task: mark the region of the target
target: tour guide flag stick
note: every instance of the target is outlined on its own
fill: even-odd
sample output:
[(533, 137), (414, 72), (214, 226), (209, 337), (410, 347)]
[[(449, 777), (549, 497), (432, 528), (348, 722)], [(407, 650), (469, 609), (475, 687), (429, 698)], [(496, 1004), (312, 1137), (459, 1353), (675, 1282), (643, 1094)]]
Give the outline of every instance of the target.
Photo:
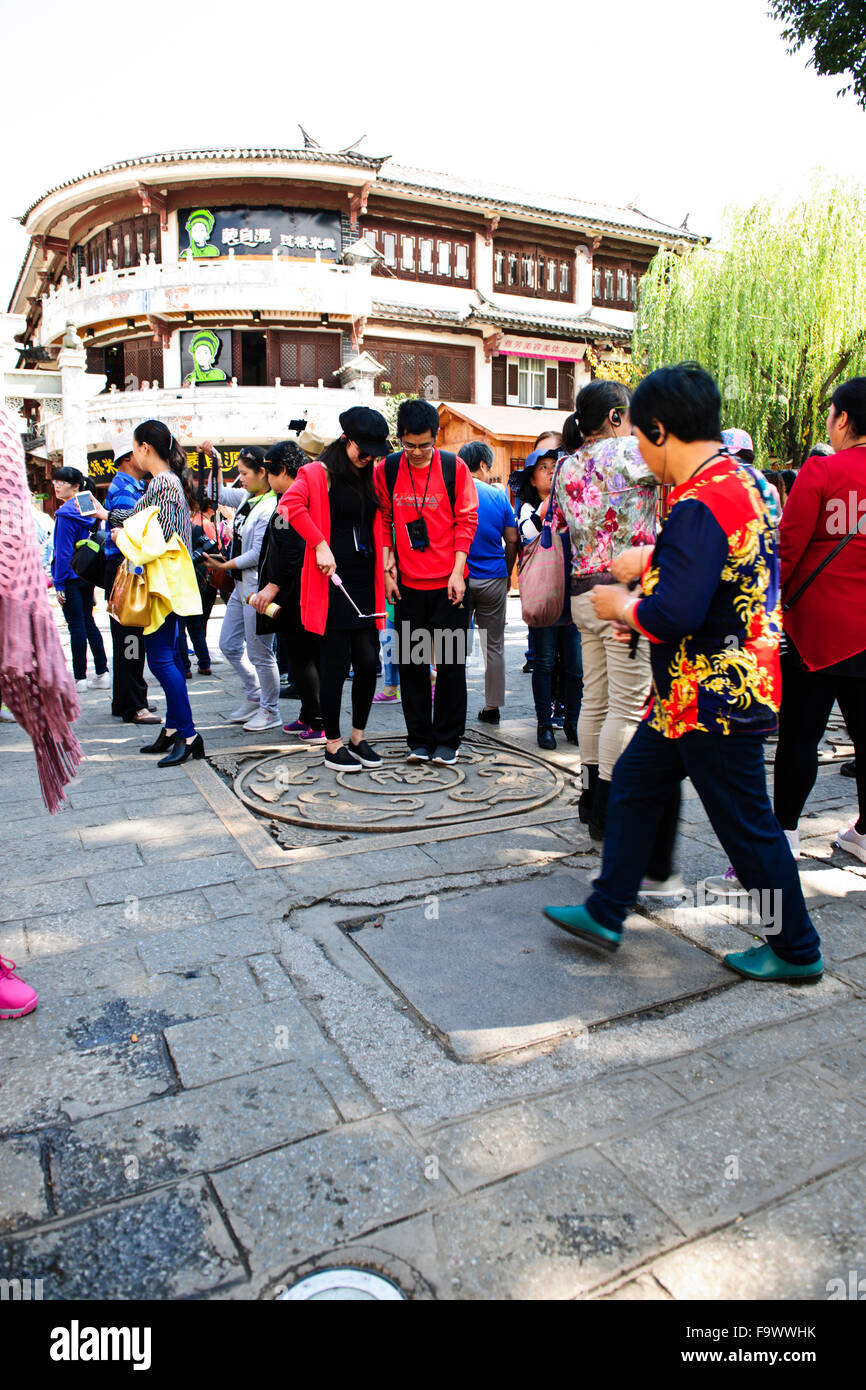
[(334, 572), (330, 577), (332, 582), (341, 590), (360, 618), (378, 619), (387, 617), (386, 613), (378, 613), (366, 614), (362, 613), (346, 589), (341, 578)]

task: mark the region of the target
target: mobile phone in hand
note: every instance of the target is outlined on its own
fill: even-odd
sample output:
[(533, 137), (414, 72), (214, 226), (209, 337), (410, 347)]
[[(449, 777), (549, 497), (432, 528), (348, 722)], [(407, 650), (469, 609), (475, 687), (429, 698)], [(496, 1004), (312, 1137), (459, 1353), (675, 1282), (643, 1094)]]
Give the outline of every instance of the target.
[(88, 492), (80, 492), (75, 498), (76, 505), (79, 511), (82, 516), (91, 516), (95, 515), (95, 500), (92, 494)]

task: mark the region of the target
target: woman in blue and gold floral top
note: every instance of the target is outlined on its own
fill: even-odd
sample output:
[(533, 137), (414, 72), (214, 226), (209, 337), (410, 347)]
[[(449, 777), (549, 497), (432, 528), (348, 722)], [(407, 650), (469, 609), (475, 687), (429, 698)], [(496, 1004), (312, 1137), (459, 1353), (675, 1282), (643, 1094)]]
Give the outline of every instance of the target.
[(707, 372), (692, 363), (655, 371), (636, 388), (630, 415), (642, 456), (658, 482), (674, 484), (670, 511), (637, 595), (620, 585), (596, 588), (591, 598), (598, 616), (613, 622), (624, 645), (641, 632), (651, 645), (653, 692), (651, 710), (618, 762), (611, 787), (602, 871), (585, 906), (545, 908), (547, 915), (569, 933), (614, 951), (620, 944), (624, 919), (634, 902), (664, 826), (677, 814), (682, 778), (689, 776), (738, 877), (759, 909), (766, 944), (724, 957), (728, 966), (753, 979), (815, 982), (823, 974), (819, 940), (808, 914), (789, 842), (772, 811), (766, 787), (762, 739), (775, 728), (780, 699), (779, 643), (781, 628), (778, 563), (773, 519), (754, 477), (721, 449), (719, 389)]
[(554, 525), (562, 519), (568, 524), (572, 548), (571, 613), (581, 637), (584, 686), (578, 730), (584, 789), (578, 808), (594, 839), (603, 839), (607, 798), (614, 765), (634, 734), (650, 689), (650, 667), (645, 642), (632, 656), (617, 642), (612, 624), (596, 614), (589, 594), (596, 585), (615, 583), (610, 567), (625, 549), (655, 542), (657, 486), (630, 433), (628, 390), (619, 383), (600, 380), (589, 383), (578, 394), (573, 421), (576, 427), (576, 451), (561, 465), (556, 490)]

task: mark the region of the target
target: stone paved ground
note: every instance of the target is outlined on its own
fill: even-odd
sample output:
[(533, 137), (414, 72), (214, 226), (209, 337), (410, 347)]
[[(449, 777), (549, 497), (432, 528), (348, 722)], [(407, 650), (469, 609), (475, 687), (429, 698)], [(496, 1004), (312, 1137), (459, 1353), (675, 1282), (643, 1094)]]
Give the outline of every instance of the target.
[[(162, 772), (136, 751), (142, 738), (109, 717), (106, 693), (84, 695), (80, 734), (88, 760), (57, 819), (42, 810), (29, 744), (14, 726), (0, 725), (0, 782), (7, 825), (0, 849), (0, 953), (16, 960), (42, 1000), (33, 1016), (0, 1025), (0, 1275), (44, 1279), (46, 1298), (260, 1298), (304, 1272), (337, 1261), (384, 1269), (414, 1298), (825, 1299), (829, 1279), (866, 1274), (866, 868), (832, 847), (832, 832), (853, 813), (852, 784), (826, 764), (808, 807), (802, 881), (824, 941), (829, 970), (811, 990), (740, 982), (718, 965), (723, 951), (749, 943), (732, 910), (683, 905), (633, 913), (630, 943), (612, 960), (561, 938), (539, 912), (546, 901), (578, 900), (599, 862), (568, 793), (578, 761), (567, 745), (549, 759), (563, 771), (566, 793), (536, 822), (388, 840), (349, 837), (323, 848), (282, 851), (204, 764)], [(208, 748), (241, 750), (254, 740), (220, 718), (238, 699), (235, 679), (222, 668), (190, 689)], [(511, 605), (508, 716), (498, 734), (518, 750), (534, 748), (528, 678), (520, 673), (524, 632)], [(685, 801), (679, 866), (689, 884), (724, 868), (723, 856), (695, 798)], [(400, 708), (376, 707), (376, 733), (400, 731)], [(481, 674), (471, 671), (470, 715), (480, 707)]]

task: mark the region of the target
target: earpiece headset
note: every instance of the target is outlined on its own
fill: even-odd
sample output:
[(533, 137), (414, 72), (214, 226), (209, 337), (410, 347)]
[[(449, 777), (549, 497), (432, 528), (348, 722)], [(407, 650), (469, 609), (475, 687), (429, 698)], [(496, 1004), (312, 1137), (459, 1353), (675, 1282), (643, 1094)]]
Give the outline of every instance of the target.
[(657, 425), (650, 425), (646, 431), (646, 436), (654, 446), (659, 446), (664, 442), (662, 437), (661, 428)]
[(621, 417), (618, 410), (614, 409), (611, 413), (610, 417), (612, 425), (616, 427), (620, 426), (622, 422)]

